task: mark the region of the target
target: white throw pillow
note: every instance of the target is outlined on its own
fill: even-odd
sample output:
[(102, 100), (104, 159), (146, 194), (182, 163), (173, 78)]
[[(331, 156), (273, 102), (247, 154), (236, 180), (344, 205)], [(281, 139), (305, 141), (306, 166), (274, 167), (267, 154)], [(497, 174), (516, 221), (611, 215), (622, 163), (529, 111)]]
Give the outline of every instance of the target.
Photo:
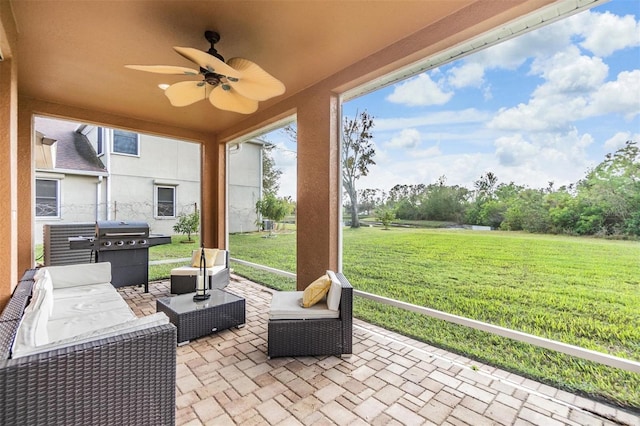
[(329, 310), (339, 311), (340, 300), (341, 299), (342, 287), (337, 277), (333, 271), (327, 270), (327, 274), (331, 280), (331, 285), (328, 292), (327, 297), (327, 306)]

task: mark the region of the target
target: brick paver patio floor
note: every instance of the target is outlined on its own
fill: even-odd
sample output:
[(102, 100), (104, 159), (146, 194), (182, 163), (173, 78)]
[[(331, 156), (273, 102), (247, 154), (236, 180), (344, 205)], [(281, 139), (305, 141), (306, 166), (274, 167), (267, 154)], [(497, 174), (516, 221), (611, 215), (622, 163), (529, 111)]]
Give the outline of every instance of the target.
[[(246, 326), (239, 329), (224, 330), (193, 341), (177, 348), (176, 424), (181, 425), (440, 425), (640, 425), (640, 417), (636, 414), (557, 389), (416, 341), (355, 319), (353, 355), (349, 358), (330, 357), (267, 358), (267, 316), (272, 290), (233, 275), (227, 290), (246, 299)], [(155, 298), (169, 296), (169, 281), (150, 283), (150, 293), (145, 294), (140, 286), (119, 289), (139, 317), (156, 312)]]

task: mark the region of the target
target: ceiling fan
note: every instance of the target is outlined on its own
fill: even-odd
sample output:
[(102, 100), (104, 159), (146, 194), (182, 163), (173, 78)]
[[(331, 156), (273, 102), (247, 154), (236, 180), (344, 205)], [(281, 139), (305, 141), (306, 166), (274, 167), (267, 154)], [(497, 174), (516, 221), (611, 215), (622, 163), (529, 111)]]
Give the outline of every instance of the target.
[(254, 63), (244, 58), (232, 58), (226, 62), (213, 46), (220, 40), (220, 35), (213, 31), (205, 31), (205, 37), (212, 47), (206, 52), (187, 47), (174, 47), (175, 51), (199, 66), (199, 70), (179, 66), (157, 65), (124, 65), (131, 69), (156, 73), (195, 76), (201, 75), (201, 80), (193, 80), (178, 82), (167, 87), (164, 92), (172, 105), (177, 107), (186, 106), (207, 98), (216, 108), (246, 114), (254, 113), (258, 107), (258, 101), (263, 101), (282, 94), (286, 91), (284, 84)]

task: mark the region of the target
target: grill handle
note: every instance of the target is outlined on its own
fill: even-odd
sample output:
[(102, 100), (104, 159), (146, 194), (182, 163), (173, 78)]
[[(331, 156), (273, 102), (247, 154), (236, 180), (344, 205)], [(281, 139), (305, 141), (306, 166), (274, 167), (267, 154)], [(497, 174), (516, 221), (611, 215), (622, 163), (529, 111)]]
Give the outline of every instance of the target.
[(120, 233), (105, 233), (104, 236), (107, 237), (118, 237), (137, 236), (144, 236), (147, 234), (144, 232), (131, 232), (127, 233), (123, 232), (118, 232)]

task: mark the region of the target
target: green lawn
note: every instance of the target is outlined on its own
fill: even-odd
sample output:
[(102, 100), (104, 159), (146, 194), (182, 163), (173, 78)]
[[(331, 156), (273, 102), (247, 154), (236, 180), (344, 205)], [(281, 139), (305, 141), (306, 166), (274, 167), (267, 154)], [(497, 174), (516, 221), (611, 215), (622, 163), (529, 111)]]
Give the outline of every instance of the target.
[[(634, 360), (640, 360), (640, 243), (634, 242), (503, 232), (485, 232), (457, 230), (360, 228), (344, 230), (343, 271), (357, 289), (456, 314)], [(354, 308), (356, 316), (447, 349), (566, 389), (585, 393), (627, 406), (640, 408), (640, 375), (618, 370), (453, 324), (356, 298)], [(295, 234), (282, 234), (274, 238), (263, 238), (258, 234), (230, 235), (231, 256), (295, 273)], [(235, 272), (275, 287), (292, 290), (294, 282), (234, 264)]]

